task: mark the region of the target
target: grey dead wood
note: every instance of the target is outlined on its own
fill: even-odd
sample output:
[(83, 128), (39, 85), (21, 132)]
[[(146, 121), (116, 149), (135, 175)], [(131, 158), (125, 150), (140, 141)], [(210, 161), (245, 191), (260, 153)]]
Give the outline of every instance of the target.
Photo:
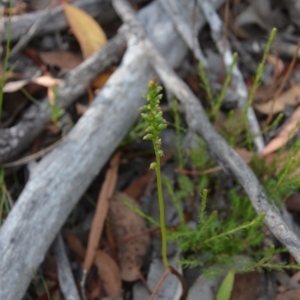
[(67, 256), (64, 244), (63, 239), (60, 233), (59, 233), (56, 238), (53, 247), (54, 253), (56, 260), (58, 275), (58, 277), (60, 289), (63, 295), (65, 300), (80, 300), (80, 297), (78, 293), (74, 279), (69, 262)]
[[(57, 32), (66, 29), (68, 25), (62, 6), (60, 6), (48, 10), (34, 12), (11, 17), (11, 29), (10, 40), (13, 42), (20, 40), (30, 29), (36, 22), (38, 20), (43, 20), (43, 26), (37, 31), (35, 36)], [(116, 19), (117, 16), (113, 8), (110, 0), (80, 0), (71, 3), (73, 5), (85, 11), (100, 22), (101, 25), (105, 25)], [(7, 40), (7, 31), (9, 18), (4, 18), (4, 28), (0, 30), (0, 41), (2, 42)], [(137, 3), (143, 3), (148, 0), (137, 0)]]
[[(9, 214), (0, 230), (0, 299), (9, 299), (18, 300), (22, 298), (35, 272), (44, 258), (46, 252), (70, 213), (91, 182), (99, 172), (110, 156), (131, 127), (139, 114), (139, 107), (145, 103), (141, 95), (146, 92), (148, 82), (155, 74), (154, 70), (148, 63), (144, 45), (137, 39), (131, 38), (128, 44), (128, 48), (120, 66), (110, 78), (91, 106), (74, 127), (62, 143), (54, 150), (42, 159), (33, 172), (15, 205)], [(171, 66), (176, 67), (181, 63), (187, 52), (187, 47), (175, 30), (172, 22), (165, 18), (164, 13), (159, 5), (155, 2), (139, 12), (139, 18), (143, 21), (152, 40)], [(182, 12), (188, 15), (192, 14), (191, 2), (183, 0), (177, 2), (185, 3)], [(205, 23), (202, 17), (201, 27)]]
[(283, 220), (277, 207), (270, 203), (264, 190), (254, 173), (238, 155), (216, 131), (209, 121), (199, 100), (192, 92), (185, 82), (180, 79), (157, 50), (147, 36), (141, 24), (137, 19), (129, 4), (124, 0), (113, 0), (113, 4), (124, 23), (128, 24), (127, 33), (130, 36), (134, 34), (141, 40), (147, 50), (150, 61), (167, 89), (180, 101), (185, 113), (185, 118), (190, 130), (200, 134), (206, 143), (210, 151), (217, 160), (227, 167), (242, 185), (252, 204), (258, 214), (265, 213), (264, 220), (269, 229), (274, 235), (288, 250), (294, 257), (296, 261), (300, 264), (300, 241), (294, 232), (290, 230), (288, 226)]
[[(45, 23), (41, 27), (39, 31), (36, 31), (37, 35), (41, 35), (49, 33), (53, 33), (67, 28), (68, 24), (66, 19), (64, 13), (62, 6), (60, 6), (44, 11), (34, 12), (17, 16), (11, 17), (11, 21), (10, 38), (11, 42), (17, 41), (27, 34), (27, 33), (37, 20), (41, 19)], [(116, 18), (116, 14), (111, 4), (111, 0), (80, 0), (82, 1), (77, 1), (71, 4), (80, 8), (85, 11), (92, 16), (97, 18), (100, 24), (104, 25), (110, 22)], [(0, 32), (1, 37), (0, 39), (2, 42), (7, 40), (7, 31), (9, 20), (9, 18), (4, 18), (4, 28)]]
[[(56, 101), (59, 106), (63, 108), (67, 107), (79, 97), (84, 94), (89, 83), (99, 74), (107, 70), (110, 66), (119, 62), (125, 50), (126, 46), (125, 38), (120, 35), (118, 35), (110, 40), (98, 51), (72, 71), (70, 71), (66, 78), (57, 88), (58, 97)], [(22, 152), (44, 129), (51, 120), (51, 108), (47, 97), (41, 101), (39, 106), (35, 105), (30, 106), (25, 112), (17, 124), (12, 127), (0, 130), (0, 163), (4, 163), (10, 161)]]
[[(197, 2), (202, 10), (209, 24), (211, 30), (212, 36), (215, 42), (219, 52), (228, 71), (233, 61), (233, 57), (230, 45), (228, 40), (224, 40), (224, 30), (225, 26), (219, 17), (214, 8), (209, 0), (202, 0)], [(257, 152), (261, 152), (264, 147), (264, 141), (260, 131), (260, 128), (254, 111), (252, 107), (249, 107), (247, 114), (248, 122), (250, 131), (253, 137), (254, 143), (256, 147)], [(240, 72), (236, 64), (233, 68), (233, 78), (236, 90), (236, 92), (239, 96), (239, 107), (244, 108), (247, 104), (248, 95), (248, 91), (241, 72)]]
[(12, 57), (21, 51), (30, 41), (33, 37), (38, 35), (39, 31), (43, 28), (43, 24), (47, 23), (51, 18), (53, 11), (49, 11), (49, 7), (45, 9), (43, 14), (38, 18), (24, 35), (19, 39), (17, 43), (11, 50), (9, 54), (10, 59)]
[[(111, 65), (119, 62), (125, 49), (125, 39), (119, 35), (106, 43), (107, 44), (89, 59), (69, 73), (68, 78), (58, 87), (57, 91), (58, 97), (57, 102), (62, 108), (66, 108), (86, 91), (87, 85), (99, 74), (107, 69)], [(19, 155), (44, 129), (51, 119), (51, 111), (48, 100), (46, 97), (39, 106), (31, 106), (22, 116), (18, 123), (12, 127), (4, 129), (0, 129), (0, 164), (10, 161)], [(37, 20), (42, 20), (46, 24), (54, 24), (58, 26), (55, 30), (66, 28), (67, 24), (63, 11), (60, 7), (41, 12), (21, 16), (22, 20), (28, 18), (31, 20), (29, 27), (34, 25)], [(105, 15), (103, 16), (106, 23), (111, 20), (110, 15), (112, 10), (115, 18), (116, 14), (112, 8), (111, 1), (104, 0), (77, 1), (73, 4), (86, 11), (93, 16), (100, 12)], [(12, 37), (14, 33), (14, 29), (27, 27), (12, 17), (11, 29)], [(1, 34), (1, 38), (6, 39), (6, 29)], [(43, 34), (44, 25), (40, 30), (39, 32)], [(141, 3), (146, 0), (137, 0)], [(18, 24), (14, 27), (15, 22)], [(53, 30), (52, 26), (49, 30)]]
[(299, 27), (300, 27), (300, 1), (298, 0), (282, 0), (280, 1), (286, 9), (287, 8), (288, 11), (292, 22)]
[[(279, 38), (275, 38), (275, 39), (271, 47), (271, 52), (275, 52), (277, 51), (279, 56), (282, 56), (291, 59), (296, 55), (299, 60), (300, 57), (300, 52), (296, 53), (297, 48), (297, 44), (294, 44), (290, 42), (285, 42), (283, 39)], [(246, 41), (240, 42), (241, 46), (245, 49), (250, 53), (257, 55), (258, 54), (263, 54), (265, 47), (266, 49), (267, 42), (265, 42), (260, 40), (257, 40), (253, 41)]]
[[(160, 4), (165, 10), (169, 18), (171, 18), (175, 26), (181, 37), (186, 43), (189, 48), (193, 53), (195, 58), (203, 63), (205, 67), (207, 67), (207, 63), (199, 44), (198, 39), (198, 34), (196, 22), (199, 21), (194, 17), (197, 15), (196, 13), (188, 19), (185, 19), (180, 10), (175, 0), (158, 0)], [(199, 9), (195, 1), (194, 6), (195, 10)]]
[[(189, 19), (184, 18), (182, 14), (180, 9), (177, 4), (175, 0), (159, 0), (160, 5), (164, 8), (169, 18), (171, 18), (175, 26), (181, 37), (186, 43), (189, 48), (193, 53), (194, 57), (200, 62), (201, 62), (206, 71), (206, 75), (209, 77), (212, 90), (217, 93), (221, 92), (222, 87), (216, 80), (215, 76), (219, 77), (219, 72), (222, 72), (222, 66), (220, 63), (220, 70), (216, 74), (215, 70), (213, 73), (206, 58), (203, 53), (198, 40), (197, 19), (197, 11), (201, 9), (195, 0), (194, 7), (195, 14)], [(225, 96), (223, 102), (224, 106), (231, 107), (236, 105), (240, 99), (240, 95), (234, 90), (229, 87), (226, 91)]]

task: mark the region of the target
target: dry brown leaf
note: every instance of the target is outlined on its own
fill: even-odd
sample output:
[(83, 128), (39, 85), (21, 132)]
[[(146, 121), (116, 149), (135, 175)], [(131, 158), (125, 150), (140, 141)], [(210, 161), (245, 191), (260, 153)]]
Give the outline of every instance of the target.
[(35, 83), (42, 86), (47, 87), (53, 87), (57, 86), (60, 82), (62, 80), (54, 78), (50, 76), (45, 75), (45, 76), (38, 77), (30, 81), (28, 80), (22, 80), (10, 82), (6, 83), (3, 89), (3, 92), (7, 93), (11, 93), (17, 91), (25, 86), (30, 83)]
[(53, 87), (59, 84), (62, 81), (59, 79), (57, 79), (47, 75), (43, 76), (41, 76), (34, 79), (31, 82), (41, 85), (45, 87)]
[(89, 15), (84, 11), (74, 6), (67, 4), (63, 5), (66, 18), (72, 31), (79, 43), (82, 51), (83, 56), (85, 59), (92, 55), (92, 54), (106, 43), (107, 39), (105, 34), (103, 30), (99, 24)]
[(300, 271), (297, 271), (291, 278), (293, 281), (298, 282), (300, 281)]
[(55, 106), (56, 104), (56, 95), (53, 89), (52, 88), (48, 88), (47, 92), (48, 100), (51, 106)]
[(283, 128), (276, 136), (273, 140), (271, 140), (269, 144), (268, 143), (259, 155), (263, 156), (267, 155), (277, 150), (288, 142), (294, 135), (298, 129), (299, 128), (300, 116), (300, 107), (298, 107), (291, 116), (289, 121)]
[(300, 210), (300, 194), (298, 193), (294, 193), (287, 198), (285, 202), (286, 209), (290, 212), (299, 212)]
[(300, 298), (300, 289), (292, 289), (294, 290), (289, 290), (285, 292), (281, 293), (275, 296), (274, 300), (299, 300)]
[(99, 89), (103, 87), (104, 86), (106, 82), (114, 71), (115, 71), (115, 67), (110, 67), (105, 73), (101, 74), (93, 81), (92, 86)]
[(27, 80), (17, 80), (19, 81), (14, 81), (6, 83), (3, 89), (3, 92), (6, 93), (11, 93), (17, 91), (22, 88), (27, 84), (30, 82)]
[[(115, 261), (107, 254), (101, 250), (97, 250), (94, 261), (97, 268), (97, 272), (99, 277), (103, 283), (103, 286), (107, 296), (117, 296), (121, 295), (122, 291), (121, 282), (120, 271)], [(85, 250), (82, 245), (80, 241), (76, 236), (71, 233), (67, 233), (66, 238), (69, 246), (73, 252), (77, 254), (80, 258), (84, 258), (85, 254)]]
[(124, 193), (118, 193), (110, 200), (109, 219), (111, 223), (112, 230), (118, 249), (118, 257), (121, 274), (121, 278), (126, 281), (134, 281), (139, 279), (139, 270), (143, 263), (144, 258), (148, 251), (150, 240), (148, 233), (146, 233), (146, 225), (144, 219), (128, 208), (124, 203), (124, 201), (128, 202), (132, 205), (137, 206), (136, 201)]
[(76, 112), (78, 116), (82, 116), (86, 111), (88, 109), (88, 105), (84, 105), (80, 103), (75, 103)]
[(279, 76), (283, 71), (285, 66), (283, 62), (280, 58), (279, 56), (271, 54), (270, 53), (267, 57), (267, 61), (273, 66), (274, 70), (274, 72), (275, 76)]
[(43, 62), (48, 65), (53, 65), (59, 68), (64, 71), (68, 71), (73, 69), (79, 65), (82, 61), (82, 59), (80, 56), (73, 53), (69, 51), (58, 51), (54, 52), (40, 52), (39, 54)]
[(139, 199), (145, 192), (145, 190), (150, 180), (153, 175), (153, 171), (151, 170), (145, 174), (141, 176), (127, 187), (124, 191), (127, 195), (135, 199)]
[(84, 262), (84, 269), (88, 272), (93, 264), (98, 247), (100, 238), (102, 233), (104, 223), (108, 210), (108, 199), (112, 197), (115, 187), (117, 179), (118, 165), (119, 167), (120, 152), (117, 152), (111, 160), (110, 167), (106, 173), (105, 180), (100, 191), (99, 195), (96, 209), (92, 224), (91, 230), (89, 235), (88, 246), (86, 256)]
[(69, 246), (73, 252), (81, 258), (83, 259), (85, 255), (85, 251), (86, 252), (80, 241), (75, 235), (70, 232), (69, 231), (66, 235), (66, 239)]
[(230, 299), (233, 300), (255, 300), (259, 298), (260, 291), (262, 288), (264, 284), (263, 278), (264, 276), (260, 273), (255, 271), (250, 273), (242, 274), (236, 274), (235, 277), (234, 284)]
[[(286, 105), (295, 106), (299, 104), (300, 102), (300, 84), (297, 84), (292, 87), (287, 91), (281, 94), (275, 101), (273, 109), (273, 114), (279, 113), (279, 112), (283, 111)], [(269, 114), (271, 112), (274, 99), (270, 100), (270, 101), (258, 104), (254, 104), (254, 108), (261, 113), (265, 114)]]
[(250, 162), (253, 155), (253, 153), (243, 148), (235, 148), (235, 150), (240, 157), (247, 163), (249, 163)]
[(102, 282), (106, 295), (112, 297), (116, 296), (120, 296), (122, 293), (122, 284), (120, 275), (120, 271), (115, 261), (106, 253), (100, 250), (98, 250), (95, 257), (95, 265), (97, 266), (98, 274), (98, 275)]

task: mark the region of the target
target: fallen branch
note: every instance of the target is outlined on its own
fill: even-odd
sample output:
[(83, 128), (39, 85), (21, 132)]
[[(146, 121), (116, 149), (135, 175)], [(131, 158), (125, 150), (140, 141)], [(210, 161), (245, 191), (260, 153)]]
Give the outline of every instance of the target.
[[(66, 108), (86, 91), (87, 85), (99, 74), (108, 69), (111, 65), (119, 62), (124, 52), (126, 45), (125, 38), (120, 35), (118, 35), (110, 40), (98, 51), (73, 70), (69, 72), (65, 81), (64, 81), (58, 86), (57, 91), (58, 96), (57, 103), (58, 107)], [(9, 128), (0, 130), (0, 164), (11, 160), (26, 148), (42, 131), (51, 120), (51, 108), (47, 97), (41, 101), (39, 106), (35, 105), (31, 105), (22, 116), (18, 123), (14, 126)]]
[[(198, 40), (197, 21), (195, 14), (188, 19), (184, 18), (181, 12), (180, 8), (174, 0), (159, 0), (159, 2), (168, 14), (172, 20), (175, 26), (181, 37), (186, 43), (189, 48), (193, 53), (195, 58), (200, 62), (201, 62), (206, 71), (206, 74), (210, 77), (211, 85), (212, 89), (217, 92), (221, 92), (222, 86), (215, 80), (215, 76), (211, 76), (212, 74), (206, 59), (202, 51)], [(223, 103), (229, 105), (234, 105), (239, 101), (240, 95), (231, 89), (228, 88), (225, 93), (225, 95)], [(199, 10), (196, 1), (194, 9)], [(194, 18), (196, 20), (190, 20)]]
[(9, 54), (10, 58), (17, 54), (20, 51), (28, 44), (33, 37), (38, 35), (39, 31), (44, 27), (42, 25), (47, 23), (48, 20), (51, 19), (51, 12), (47, 13), (49, 9), (49, 6), (48, 8), (44, 10), (44, 14), (43, 14), (38, 18), (24, 35), (19, 39), (17, 43), (11, 50)]
[[(228, 40), (224, 40), (223, 36), (224, 29), (224, 25), (219, 17), (215, 11), (209, 0), (197, 0), (203, 12), (210, 27), (212, 33), (212, 37), (215, 42), (219, 52), (228, 71), (233, 61), (233, 57), (230, 45)], [(253, 109), (252, 107), (249, 107), (247, 113), (248, 122), (250, 131), (253, 137), (254, 145), (255, 143), (257, 152), (261, 152), (264, 147), (264, 141), (262, 136), (260, 132), (260, 128)], [(242, 74), (236, 64), (233, 68), (233, 81), (236, 88), (236, 93), (240, 96), (238, 104), (240, 108), (245, 108), (248, 97), (248, 93), (246, 85), (243, 78)]]
[(270, 204), (263, 188), (252, 171), (238, 155), (215, 130), (209, 121), (200, 102), (195, 96), (187, 85), (177, 75), (167, 63), (151, 42), (147, 37), (142, 25), (136, 18), (134, 13), (129, 4), (122, 0), (113, 0), (113, 4), (124, 23), (128, 24), (127, 33), (128, 36), (136, 35), (144, 46), (151, 63), (155, 69), (166, 88), (174, 94), (181, 102), (189, 129), (200, 134), (206, 143), (212, 154), (226, 166), (229, 168), (242, 185), (251, 201), (253, 206), (258, 214), (265, 213), (264, 221), (270, 230), (274, 235), (289, 251), (294, 257), (296, 261), (300, 264), (300, 240), (289, 228), (282, 218), (277, 208)]
[[(64, 13), (62, 6), (60, 6), (47, 10), (20, 15), (11, 17), (11, 33), (10, 37), (11, 43), (20, 40), (30, 29), (36, 21), (40, 19), (44, 21), (43, 25), (37, 33), (35, 34), (40, 35), (52, 33), (68, 28), (68, 24), (66, 19)], [(116, 14), (111, 5), (111, 1), (107, 0), (80, 0), (82, 1), (77, 1), (72, 4), (87, 12), (89, 14), (94, 17), (97, 17), (97, 20), (103, 25), (107, 24), (116, 18)], [(6, 41), (7, 37), (6, 35), (9, 19), (8, 17), (4, 19), (4, 29), (0, 33), (1, 34), (0, 41), (2, 42)]]
[(63, 240), (61, 234), (58, 234), (58, 235), (54, 243), (54, 247), (53, 247), (57, 265), (59, 283), (60, 287), (60, 291), (61, 290), (65, 300), (80, 300), (80, 299), (76, 286), (71, 269), (67, 256), (65, 249)]
[[(144, 45), (133, 37), (129, 42), (121, 65), (112, 75), (93, 103), (77, 123), (63, 142), (37, 165), (18, 200), (6, 219), (0, 230), (0, 299), (21, 299), (35, 271), (43, 260), (49, 247), (71, 211), (94, 178), (131, 127), (139, 114), (139, 107), (143, 105), (144, 101), (141, 95), (145, 93), (148, 81), (156, 74), (148, 62)], [(163, 12), (158, 4), (154, 2), (139, 12), (139, 18), (145, 22), (153, 41), (172, 67), (178, 66), (186, 55), (187, 49), (185, 43), (181, 40), (173, 26), (172, 22), (165, 18)], [(182, 12), (192, 14), (192, 3), (181, 0), (184, 4)], [(157, 26), (158, 20), (164, 20), (164, 27)], [(200, 25), (204, 24), (204, 17), (198, 16), (202, 21)]]
[[(188, 47), (193, 53), (195, 58), (203, 63), (204, 66), (207, 67), (207, 62), (204, 56), (197, 38), (198, 36), (198, 31), (194, 30), (199, 27), (195, 25), (197, 20), (194, 20), (194, 25), (192, 22), (192, 15), (189, 19), (185, 19), (181, 12), (181, 11), (177, 4), (175, 0), (158, 0), (158, 1), (168, 14), (172, 20), (175, 26), (181, 37), (186, 43)], [(194, 9), (197, 9), (197, 5), (195, 1), (195, 5)]]

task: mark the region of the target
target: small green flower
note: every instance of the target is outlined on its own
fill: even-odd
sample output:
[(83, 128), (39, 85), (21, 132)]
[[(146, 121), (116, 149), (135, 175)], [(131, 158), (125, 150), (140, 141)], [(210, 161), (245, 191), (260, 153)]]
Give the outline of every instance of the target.
[(155, 169), (156, 167), (156, 162), (152, 162), (150, 165), (150, 169)]
[(155, 170), (156, 174), (157, 182), (157, 187), (159, 204), (160, 214), (160, 223), (162, 239), (162, 256), (165, 267), (169, 267), (167, 256), (167, 241), (166, 234), (165, 217), (163, 196), (162, 189), (162, 183), (160, 167), (160, 157), (163, 156), (163, 152), (161, 149), (161, 141), (160, 137), (161, 131), (165, 129), (167, 125), (159, 105), (162, 95), (160, 92), (162, 89), (159, 85), (158, 87), (155, 78), (149, 82), (147, 95), (145, 97), (148, 103), (139, 109), (141, 109), (144, 112), (140, 114), (144, 121), (146, 130), (145, 129), (146, 134), (142, 139), (151, 140), (153, 144), (156, 160), (157, 161), (150, 164), (150, 168)]
[[(145, 98), (146, 98), (148, 102), (145, 106), (141, 107), (141, 109), (143, 112), (141, 115), (146, 125), (146, 130), (144, 130), (148, 133), (144, 136), (144, 139), (152, 141), (154, 145), (160, 148), (161, 144), (161, 141), (159, 137), (161, 133), (166, 127), (166, 122), (162, 115), (162, 112), (159, 105), (162, 95), (160, 92), (163, 88), (159, 86), (158, 87), (155, 79), (150, 81), (148, 88), (148, 93)], [(160, 154), (162, 151), (159, 148)]]

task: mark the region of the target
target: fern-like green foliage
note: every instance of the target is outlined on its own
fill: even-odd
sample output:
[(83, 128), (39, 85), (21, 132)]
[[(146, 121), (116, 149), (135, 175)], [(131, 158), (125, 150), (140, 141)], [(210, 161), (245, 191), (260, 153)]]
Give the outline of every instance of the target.
[[(168, 238), (176, 243), (180, 249), (185, 254), (180, 261), (184, 266), (189, 267), (198, 265), (205, 266), (207, 273), (212, 271), (211, 266), (219, 265), (222, 272), (223, 268), (232, 268), (237, 272), (246, 272), (254, 270), (273, 269), (273, 270), (298, 269), (297, 265), (274, 262), (272, 257), (278, 252), (272, 247), (268, 250), (263, 250), (264, 228), (263, 215), (257, 215), (251, 203), (238, 182), (234, 181), (234, 187), (224, 191), (224, 197), (229, 201), (223, 211), (212, 209), (213, 204), (208, 200), (210, 195), (206, 189), (214, 191), (220, 184), (221, 177), (217, 172), (200, 176), (196, 179), (186, 175), (178, 174), (177, 189), (172, 191), (169, 183), (168, 189), (171, 196), (177, 200), (176, 208), (181, 207), (180, 203), (194, 196), (192, 193), (201, 195), (198, 223), (192, 226), (183, 222), (176, 228), (168, 231)], [(251, 166), (266, 189), (268, 195), (273, 199), (285, 199), (291, 192), (300, 187), (300, 180), (298, 176), (292, 176), (300, 167), (300, 163), (293, 158), (299, 153), (300, 143), (295, 143), (290, 150), (290, 155), (284, 155), (280, 153), (273, 159), (272, 163), (268, 162), (263, 158), (254, 155), (251, 162)], [(215, 163), (210, 157), (205, 144), (199, 137), (197, 149), (191, 149), (189, 158), (184, 158), (196, 170), (203, 171), (214, 167)], [(238, 125), (239, 118), (231, 118), (227, 123), (228, 132)], [(247, 263), (235, 264), (236, 256), (247, 255), (248, 259)], [(241, 130), (231, 142), (235, 145), (238, 139), (242, 140), (241, 136), (245, 136)], [(176, 153), (181, 152), (178, 148)], [(214, 274), (218, 273), (214, 269)]]
[[(198, 177), (190, 176), (181, 173), (177, 174), (177, 183), (173, 186), (168, 178), (164, 178), (164, 183), (172, 199), (181, 223), (175, 228), (163, 229), (164, 221), (160, 220), (163, 242), (165, 238), (176, 243), (183, 255), (180, 261), (184, 266), (204, 266), (207, 271), (211, 270), (211, 266), (219, 266), (220, 272), (225, 267), (237, 272), (268, 269), (280, 270), (294, 268), (299, 268), (295, 265), (288, 265), (274, 261), (273, 256), (279, 252), (272, 245), (267, 251), (263, 246), (264, 214), (257, 215), (251, 203), (238, 182), (229, 176), (230, 185), (224, 186), (224, 175), (222, 178), (221, 170), (211, 169), (217, 165), (211, 158), (204, 142), (199, 137), (198, 146), (188, 152), (182, 150), (182, 134), (177, 102), (175, 100), (172, 105), (176, 134), (176, 143), (175, 160), (179, 169), (191, 168), (199, 174), (205, 174)], [(247, 108), (251, 105), (255, 91), (259, 85), (267, 54), (275, 34), (274, 30), (269, 40), (268, 45), (258, 69), (253, 87), (249, 95), (245, 110), (233, 110), (226, 114), (221, 115), (220, 110), (221, 104), (230, 81), (233, 67), (236, 62), (236, 56), (229, 71), (220, 95), (215, 100), (209, 84), (208, 78), (202, 65), (199, 66), (199, 75), (211, 106), (208, 113), (216, 128), (232, 147), (247, 147), (250, 151), (253, 144), (253, 137), (250, 133), (247, 123)], [(253, 155), (250, 165), (265, 188), (270, 200), (281, 205), (285, 198), (296, 189), (300, 189), (300, 177), (295, 175), (300, 167), (300, 161), (297, 157), (300, 149), (300, 143), (293, 143), (287, 153), (280, 152), (270, 161), (260, 157)], [(157, 173), (160, 169), (160, 163), (159, 158), (162, 154), (159, 135), (166, 125), (159, 107), (159, 93), (160, 89), (153, 80), (149, 85), (147, 98), (148, 104), (143, 107), (144, 114), (142, 114), (147, 132), (145, 138), (152, 141), (156, 156), (156, 162), (151, 165)], [(194, 212), (199, 208), (197, 222), (186, 223), (183, 208), (194, 203)], [(221, 210), (211, 199), (218, 196), (218, 192), (222, 194), (225, 204)], [(237, 257), (245, 257), (249, 258), (246, 263), (236, 264)], [(162, 180), (159, 173), (157, 177), (158, 189), (161, 189)], [(278, 117), (268, 129), (277, 125), (281, 117)], [(160, 199), (160, 214), (164, 216), (164, 208)], [(157, 222), (140, 213), (145, 218), (153, 225)], [(162, 251), (165, 265), (167, 266), (165, 248)], [(200, 206), (195, 205), (200, 197)]]
[[(174, 228), (166, 228), (166, 236), (168, 240), (175, 242), (178, 248), (182, 251), (183, 255), (179, 262), (184, 266), (189, 267), (199, 265), (205, 267), (206, 273), (217, 274), (223, 271), (225, 267), (230, 268), (236, 272), (246, 272), (254, 270), (272, 269), (279, 270), (297, 268), (297, 265), (288, 265), (283, 262), (273, 262), (273, 256), (279, 252), (273, 246), (268, 250), (263, 249), (263, 232), (264, 224), (263, 219), (264, 215), (257, 215), (248, 198), (244, 193), (239, 183), (234, 180), (231, 188), (224, 189), (223, 193), (226, 200), (226, 206), (222, 211), (218, 211), (210, 201), (211, 197), (222, 184), (222, 177), (218, 171), (195, 177), (177, 173), (177, 182), (174, 187), (168, 178), (163, 178), (163, 183), (169, 192), (179, 216), (180, 224)], [(300, 187), (300, 180), (291, 174), (296, 171), (300, 164), (290, 157), (296, 156), (300, 147), (300, 143), (295, 143), (290, 150), (291, 156), (283, 156), (279, 154), (271, 163), (262, 158), (254, 155), (251, 162), (251, 166), (265, 187), (268, 194), (273, 200), (283, 199), (295, 189)], [(215, 163), (209, 155), (206, 145), (200, 137), (196, 148), (186, 153), (181, 149), (182, 132), (177, 129), (176, 156), (175, 160), (182, 169), (187, 164), (197, 171), (203, 171), (215, 167)], [(200, 196), (201, 199), (197, 224), (186, 224), (183, 209), (188, 202)], [(157, 221), (152, 219), (137, 208), (130, 207), (154, 226), (158, 225)], [(226, 123), (228, 132), (237, 126), (238, 118), (234, 118), (229, 115), (230, 120)], [(146, 122), (148, 130), (145, 137), (159, 139), (159, 134), (153, 135), (153, 125)], [(241, 130), (232, 141), (233, 145), (245, 135)], [(175, 128), (180, 128), (180, 115), (175, 111), (176, 120)], [(239, 264), (236, 263), (238, 257), (242, 257), (246, 255), (248, 259)], [(153, 113), (153, 108), (148, 106), (147, 111), (152, 110), (151, 118), (154, 119), (157, 114)], [(157, 97), (159, 90), (155, 89), (151, 97)], [(218, 269), (211, 267), (218, 265)], [(147, 114), (142, 117), (147, 119)], [(156, 169), (157, 164), (153, 164)]]
[(270, 200), (280, 205), (288, 196), (296, 190), (300, 188), (300, 178), (298, 175), (300, 168), (300, 160), (299, 158), (300, 144), (299, 140), (291, 145), (290, 149), (286, 150), (284, 149), (275, 154), (269, 159), (261, 158), (255, 155), (252, 159), (250, 165), (253, 170), (264, 187), (268, 196)]
[(188, 260), (181, 260), (185, 266), (196, 265), (194, 264), (210, 266), (216, 264), (222, 265), (231, 263), (233, 257), (243, 254), (247, 254), (251, 255), (253, 248), (260, 244), (263, 238), (263, 234), (256, 234), (263, 225), (263, 215), (257, 216), (252, 207), (248, 205), (248, 199), (240, 199), (235, 191), (232, 190), (232, 205), (225, 218), (219, 215), (217, 211), (208, 214), (206, 210), (206, 191), (202, 195), (202, 199), (198, 224), (193, 228), (185, 224), (181, 224), (177, 229), (169, 233), (168, 237), (176, 242), (181, 251), (189, 253), (194, 253), (189, 255)]

